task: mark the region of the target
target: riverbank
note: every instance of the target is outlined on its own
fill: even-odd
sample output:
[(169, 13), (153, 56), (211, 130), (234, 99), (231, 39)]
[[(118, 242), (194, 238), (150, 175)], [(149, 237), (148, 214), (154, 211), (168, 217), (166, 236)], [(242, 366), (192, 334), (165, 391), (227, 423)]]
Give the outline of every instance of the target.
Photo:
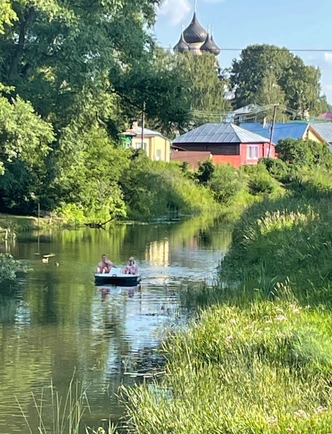
[(47, 217), (43, 217), (39, 219), (37, 217), (29, 216), (21, 216), (17, 215), (7, 214), (0, 213), (0, 228), (6, 229), (10, 229), (11, 232), (17, 234), (36, 230), (41, 229), (60, 227), (65, 226), (66, 222), (62, 219)]
[(170, 337), (165, 347), (168, 363), (165, 376), (160, 383), (130, 390), (128, 411), (134, 432), (156, 434), (164, 431), (164, 427), (179, 434), (215, 432), (243, 433), (308, 433), (325, 434), (329, 432), (332, 421), (332, 408), (330, 375), (332, 370), (332, 321), (329, 313), (332, 291), (331, 283), (332, 275), (331, 267), (332, 237), (330, 204), (332, 193), (329, 179), (325, 182), (313, 176), (292, 184), (284, 198), (268, 198), (249, 207), (235, 225), (232, 238), (232, 244), (219, 272), (220, 285), (210, 290), (206, 288), (190, 295), (205, 306), (197, 321), (193, 322), (185, 332)]

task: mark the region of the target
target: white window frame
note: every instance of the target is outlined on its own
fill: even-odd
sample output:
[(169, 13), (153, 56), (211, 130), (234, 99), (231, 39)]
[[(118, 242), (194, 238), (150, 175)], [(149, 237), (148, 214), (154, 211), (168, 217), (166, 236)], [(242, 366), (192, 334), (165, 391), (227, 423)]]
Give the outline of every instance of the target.
[(138, 149), (142, 149), (146, 152), (147, 152), (147, 148), (148, 146), (147, 142), (143, 142), (143, 149), (142, 146), (142, 142), (137, 141), (135, 145), (135, 148)]
[(157, 149), (156, 152), (156, 153), (155, 157), (156, 161), (160, 161), (162, 158), (162, 151), (161, 149)]
[(248, 145), (247, 150), (247, 158), (250, 160), (258, 160), (259, 150), (259, 145)]

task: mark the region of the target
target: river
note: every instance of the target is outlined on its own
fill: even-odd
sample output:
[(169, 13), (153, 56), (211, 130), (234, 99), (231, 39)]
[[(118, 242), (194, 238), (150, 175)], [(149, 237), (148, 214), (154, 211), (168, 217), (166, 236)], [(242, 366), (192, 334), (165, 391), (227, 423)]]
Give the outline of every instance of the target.
[[(182, 326), (187, 321), (188, 313), (180, 301), (180, 292), (204, 281), (211, 285), (217, 266), (228, 247), (231, 236), (230, 229), (218, 219), (198, 217), (174, 223), (142, 224), (118, 224), (109, 226), (106, 230), (89, 229), (65, 230), (52, 230), (41, 233), (29, 233), (21, 235), (14, 241), (0, 244), (0, 251), (10, 252), (15, 258), (23, 260), (31, 270), (28, 275), (12, 286), (4, 285), (0, 288), (0, 434), (29, 433), (28, 424), (33, 434), (38, 432), (39, 419), (36, 408), (42, 409), (42, 419), (51, 423), (51, 403), (50, 390), (55, 390), (64, 400), (73, 375), (87, 394), (90, 411), (85, 411), (82, 426), (97, 427), (109, 419), (116, 422), (123, 412), (123, 407), (118, 398), (118, 390), (120, 383), (131, 384), (138, 380), (133, 374), (138, 360), (148, 359), (155, 350), (165, 330)], [(93, 272), (102, 252), (106, 253), (115, 264), (125, 264), (129, 256), (135, 256), (143, 278), (141, 288), (125, 288), (117, 287), (99, 288), (94, 285)], [(43, 254), (54, 254), (47, 263), (42, 263)]]

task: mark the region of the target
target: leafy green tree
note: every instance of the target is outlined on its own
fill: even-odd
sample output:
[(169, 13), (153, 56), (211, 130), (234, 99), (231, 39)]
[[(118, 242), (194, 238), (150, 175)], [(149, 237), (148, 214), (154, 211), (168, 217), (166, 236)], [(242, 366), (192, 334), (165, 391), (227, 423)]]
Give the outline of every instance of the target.
[(153, 53), (142, 61), (135, 62), (129, 67), (124, 70), (120, 69), (112, 69), (110, 72), (110, 79), (115, 93), (121, 97), (124, 110), (131, 118), (140, 118), (143, 110), (145, 112), (147, 125), (160, 131), (168, 135), (173, 135), (175, 131), (182, 129), (187, 126), (190, 120), (190, 104), (186, 94), (186, 90), (188, 86), (186, 79), (180, 74), (175, 59), (171, 54), (160, 49), (155, 49)]
[(10, 103), (6, 98), (0, 96), (0, 162), (3, 173), (0, 177), (0, 206), (8, 210), (14, 210), (28, 213), (35, 209), (36, 202), (40, 200), (41, 193), (45, 189), (46, 169), (46, 161), (47, 155), (52, 151), (50, 145), (54, 139), (54, 135), (52, 125), (42, 120), (35, 112), (31, 104), (23, 101), (21, 98), (12, 99)]
[(215, 56), (209, 53), (204, 53), (199, 56), (195, 55), (190, 52), (185, 53), (180, 53), (176, 54), (178, 61), (178, 75), (183, 77), (187, 82), (187, 98), (190, 102), (194, 123), (197, 125), (212, 121), (219, 122), (222, 115), (230, 111), (231, 107), (230, 102), (224, 98), (225, 86), (225, 82), (219, 77)]
[[(236, 88), (236, 106), (238, 107), (263, 101), (269, 103), (270, 98), (266, 98), (268, 93), (266, 90), (266, 80), (270, 82), (273, 77), (274, 86), (272, 95), (273, 97), (273, 104), (283, 104), (303, 117), (305, 110), (315, 115), (320, 111), (322, 103), (320, 80), (321, 76), (320, 70), (312, 66), (306, 66), (301, 58), (291, 53), (288, 49), (270, 45), (263, 44), (249, 46), (242, 51), (239, 59), (233, 61), (230, 76), (231, 85)], [(262, 88), (265, 89), (262, 93)]]
[(276, 151), (280, 159), (288, 164), (300, 167), (306, 166), (310, 168), (316, 167), (317, 165), (328, 168), (332, 167), (332, 155), (326, 144), (309, 140), (297, 140), (288, 138), (290, 139), (280, 139), (276, 147)]

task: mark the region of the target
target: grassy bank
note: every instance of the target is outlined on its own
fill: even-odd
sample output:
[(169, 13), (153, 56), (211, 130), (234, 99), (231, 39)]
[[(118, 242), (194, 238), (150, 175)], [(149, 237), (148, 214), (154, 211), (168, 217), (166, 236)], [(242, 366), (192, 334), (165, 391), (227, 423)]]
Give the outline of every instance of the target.
[(332, 268), (331, 264), (332, 238), (330, 201), (332, 196), (331, 179), (329, 173), (322, 176), (303, 172), (301, 176), (286, 186), (286, 194), (278, 197), (267, 197), (247, 208), (235, 225), (231, 248), (225, 259), (218, 276), (221, 284), (212, 289), (204, 288), (191, 296), (206, 306), (196, 320), (182, 333), (171, 336), (165, 346), (168, 363), (166, 373), (160, 382), (127, 391), (129, 397), (128, 412), (134, 432), (153, 434), (168, 432), (177, 433), (308, 433), (327, 434), (332, 424), (331, 380), (332, 364), (332, 320), (329, 311), (332, 299)]
[(10, 229), (11, 232), (16, 234), (40, 229), (45, 229), (51, 227), (60, 227), (66, 224), (62, 219), (42, 218), (38, 219), (37, 217), (29, 216), (22, 216), (0, 213), (0, 228), (5, 229)]

